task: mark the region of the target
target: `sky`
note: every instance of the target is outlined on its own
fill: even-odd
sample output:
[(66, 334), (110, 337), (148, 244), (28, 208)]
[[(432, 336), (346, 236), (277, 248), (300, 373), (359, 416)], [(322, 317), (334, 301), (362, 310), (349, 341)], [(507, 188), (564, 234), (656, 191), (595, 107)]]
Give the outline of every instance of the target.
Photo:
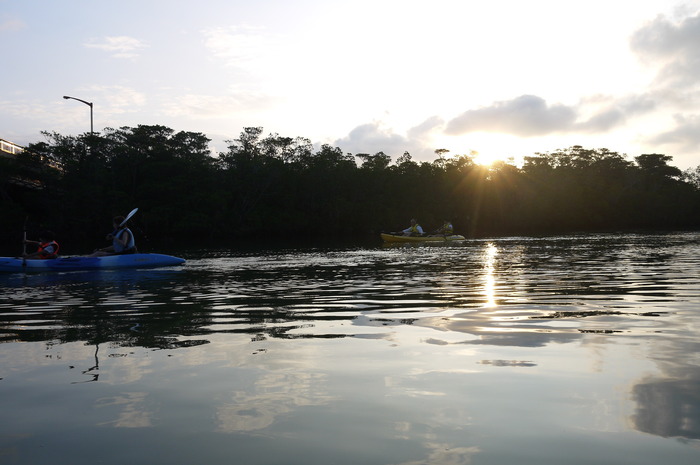
[(4, 64), (0, 79), (0, 138), (22, 145), (45, 140), (42, 130), (75, 136), (90, 131), (90, 108), (70, 96), (93, 103), (94, 129), (162, 125), (173, 129), (206, 134), (214, 155), (227, 150), (228, 141), (237, 139), (245, 127), (263, 127), (263, 134), (306, 138), (318, 146), (326, 143), (353, 154), (383, 152), (395, 160), (407, 151), (415, 161), (435, 161), (437, 149), (449, 149), (448, 156), (478, 153), (478, 160), (503, 159), (520, 163), (523, 157), (579, 145), (592, 149), (606, 148), (632, 158), (649, 152), (673, 156), (671, 164), (685, 170), (700, 166), (700, 0), (479, 0), (189, 0), (0, 0), (0, 55)]

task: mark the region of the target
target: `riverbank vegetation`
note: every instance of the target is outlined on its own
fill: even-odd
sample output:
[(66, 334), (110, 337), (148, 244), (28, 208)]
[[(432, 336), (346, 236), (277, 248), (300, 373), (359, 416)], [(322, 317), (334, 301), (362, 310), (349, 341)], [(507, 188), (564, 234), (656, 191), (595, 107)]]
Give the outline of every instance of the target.
[(32, 232), (44, 227), (55, 231), (65, 250), (80, 254), (101, 243), (113, 216), (140, 207), (134, 222), (136, 234), (158, 249), (156, 244), (235, 247), (236, 239), (302, 239), (371, 237), (383, 230), (404, 229), (415, 216), (427, 231), (438, 227), (444, 218), (452, 220), (458, 233), (473, 237), (501, 235), (534, 235), (584, 231), (698, 228), (700, 221), (700, 168), (684, 172), (671, 165), (672, 156), (646, 153), (629, 159), (624, 155), (604, 149), (590, 149), (579, 146), (526, 157), (521, 167), (502, 161), (487, 167), (475, 163), (472, 154), (447, 155), (447, 150), (436, 150), (436, 160), (416, 163), (408, 152), (394, 160), (382, 152), (350, 154), (330, 145), (315, 147), (308, 139), (263, 134), (263, 128), (247, 127), (222, 153), (212, 154), (208, 147), (209, 139), (201, 133), (176, 132), (167, 127), (142, 125), (77, 136), (45, 133), (46, 142), (34, 143), (15, 158), (0, 158), (0, 214), (3, 218), (2, 239), (5, 247), (19, 243), (25, 221)]

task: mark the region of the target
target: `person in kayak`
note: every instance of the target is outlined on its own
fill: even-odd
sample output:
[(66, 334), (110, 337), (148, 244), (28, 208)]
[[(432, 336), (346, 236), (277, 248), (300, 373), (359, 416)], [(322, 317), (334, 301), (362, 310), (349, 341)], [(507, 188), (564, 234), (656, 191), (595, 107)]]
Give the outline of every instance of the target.
[(130, 229), (128, 228), (123, 216), (116, 216), (113, 220), (114, 231), (106, 236), (106, 240), (111, 240), (113, 245), (95, 250), (90, 256), (95, 256), (116, 255), (137, 253), (134, 236)]
[(407, 228), (402, 231), (403, 235), (406, 236), (417, 236), (425, 234), (421, 226), (417, 223), (416, 219), (411, 219), (411, 225)]
[(42, 231), (39, 235), (39, 241), (24, 240), (24, 244), (30, 244), (37, 245), (37, 251), (29, 254), (24, 254), (23, 257), (27, 259), (53, 259), (58, 257), (59, 245), (54, 239), (54, 234), (50, 231)]
[(444, 220), (442, 226), (436, 230), (433, 234), (444, 235), (446, 236), (455, 234), (454, 233), (454, 229), (452, 223), (448, 220)]

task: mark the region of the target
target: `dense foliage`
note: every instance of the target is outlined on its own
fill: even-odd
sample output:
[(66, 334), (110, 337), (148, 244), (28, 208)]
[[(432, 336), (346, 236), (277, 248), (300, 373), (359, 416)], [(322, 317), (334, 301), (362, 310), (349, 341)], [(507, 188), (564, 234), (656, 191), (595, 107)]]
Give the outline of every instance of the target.
[(375, 236), (379, 231), (403, 229), (414, 216), (428, 230), (438, 227), (443, 219), (452, 219), (457, 232), (470, 236), (561, 233), (574, 231), (679, 228), (697, 228), (700, 217), (700, 168), (684, 172), (670, 165), (671, 156), (644, 153), (630, 161), (623, 155), (603, 149), (572, 148), (527, 157), (522, 167), (503, 162), (487, 167), (475, 164), (470, 154), (444, 158), (445, 150), (436, 150), (436, 161), (416, 163), (407, 152), (394, 162), (385, 153), (348, 155), (339, 148), (325, 145), (316, 150), (308, 139), (284, 137), (274, 134), (264, 137), (262, 128), (245, 128), (238, 138), (229, 142), (228, 151), (214, 155), (208, 148), (209, 139), (200, 133), (176, 132), (164, 126), (144, 126), (107, 129), (99, 135), (66, 136), (45, 132), (47, 142), (33, 144), (15, 159), (0, 158), (0, 212), (3, 218), (3, 245), (17, 248), (27, 218), (31, 234), (41, 228), (54, 229), (66, 250), (80, 254), (101, 243), (114, 215), (139, 207), (134, 232), (153, 243), (232, 246), (235, 238), (303, 238)]

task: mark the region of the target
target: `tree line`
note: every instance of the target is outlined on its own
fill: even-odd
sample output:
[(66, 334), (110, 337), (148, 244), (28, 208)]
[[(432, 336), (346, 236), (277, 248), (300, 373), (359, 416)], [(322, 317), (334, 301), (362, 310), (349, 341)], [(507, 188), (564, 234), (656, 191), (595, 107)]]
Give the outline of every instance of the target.
[(445, 157), (447, 150), (437, 150), (433, 162), (415, 162), (407, 151), (395, 161), (383, 152), (350, 154), (328, 144), (316, 149), (308, 138), (263, 135), (263, 127), (248, 127), (219, 154), (211, 153), (208, 138), (201, 133), (178, 132), (160, 125), (140, 125), (136, 127), (108, 128), (101, 133), (70, 136), (45, 131), (46, 141), (31, 144), (15, 158), (0, 158), (0, 214), (3, 218), (2, 236), (4, 248), (17, 248), (27, 224), (31, 234), (45, 227), (54, 231), (67, 252), (82, 253), (101, 243), (113, 216), (140, 208), (134, 223), (136, 236), (155, 248), (174, 245), (235, 247), (237, 240), (282, 240), (290, 242), (336, 238), (376, 237), (380, 231), (402, 229), (415, 217), (428, 230), (438, 227), (444, 218), (453, 221), (456, 232), (472, 237), (504, 235), (536, 235), (583, 231), (698, 228), (700, 216), (700, 167), (684, 172), (670, 164), (672, 157), (660, 154), (642, 154), (629, 161), (626, 156), (606, 149), (589, 149), (579, 146), (526, 157), (521, 168), (505, 161), (488, 166), (477, 165), (471, 153)]

